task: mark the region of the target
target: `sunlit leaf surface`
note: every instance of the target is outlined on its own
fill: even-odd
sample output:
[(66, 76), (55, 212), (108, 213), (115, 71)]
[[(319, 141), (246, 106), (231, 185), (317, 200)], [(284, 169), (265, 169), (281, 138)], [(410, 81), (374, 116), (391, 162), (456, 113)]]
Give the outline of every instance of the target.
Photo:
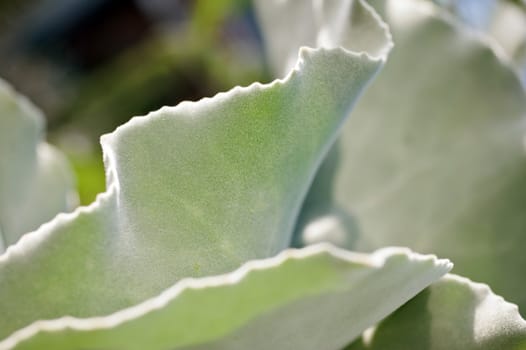
[(472, 282), (468, 279), (453, 275), (447, 275), (439, 281), (433, 284), (385, 320), (370, 334), (346, 349), (351, 350), (367, 349), (374, 350), (393, 349), (446, 350), (455, 349), (472, 350), (495, 349), (518, 350), (526, 349), (526, 322), (519, 314), (516, 306), (505, 301), (491, 291), (487, 285)]
[(157, 297), (137, 306), (106, 317), (80, 320), (67, 318), (51, 321), (41, 321), (15, 334), (0, 345), (0, 349), (52, 349), (56, 350), (77, 348), (88, 349), (237, 349), (313, 349), (340, 349), (367, 328), (380, 320), (450, 269), (449, 262), (430, 256), (422, 256), (400, 248), (383, 249), (370, 255), (350, 253), (330, 246), (321, 245), (286, 251), (274, 258), (249, 262), (240, 269), (227, 275), (183, 280)]
[[(265, 85), (257, 83), (245, 88), (238, 88), (194, 103), (187, 102), (133, 119), (102, 139), (107, 179), (107, 191), (99, 196), (95, 202), (68, 215), (61, 215), (25, 237), (0, 257), (0, 313), (9, 317), (0, 317), (0, 339), (40, 319), (54, 319), (66, 315), (81, 317), (103, 316), (153, 297), (183, 278), (208, 276), (229, 272), (250, 260), (272, 256), (289, 246), (297, 213), (317, 166), (331, 144), (338, 129), (365, 86), (382, 65), (391, 42), (385, 28), (366, 6), (352, 19), (380, 27), (383, 36), (372, 54), (350, 52), (334, 43), (317, 48), (303, 48), (296, 66), (285, 78)], [(351, 36), (355, 27), (346, 28)], [(346, 43), (346, 35), (342, 35), (341, 42)], [(341, 21), (349, 19), (343, 14)]]
[(392, 29), (395, 46), (386, 67), (360, 100), (348, 122), (344, 125), (342, 136), (319, 174), (305, 204), (300, 220), (297, 244), (306, 244), (330, 238), (337, 243), (356, 250), (369, 251), (387, 245), (399, 245), (449, 258), (455, 263), (455, 272), (481, 282), (488, 283), (496, 293), (526, 309), (525, 278), (526, 256), (523, 252), (526, 242), (526, 156), (523, 139), (526, 128), (526, 97), (512, 68), (497, 57), (492, 49), (473, 32), (466, 29), (429, 2), (404, 0), (374, 1), (374, 6), (381, 10)]

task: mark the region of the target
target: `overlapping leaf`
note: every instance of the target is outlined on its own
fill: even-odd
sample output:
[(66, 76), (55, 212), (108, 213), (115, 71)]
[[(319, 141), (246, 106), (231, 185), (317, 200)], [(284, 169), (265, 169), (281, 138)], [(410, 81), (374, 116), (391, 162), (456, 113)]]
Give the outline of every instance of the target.
[(448, 275), (437, 282), (433, 284), (405, 305), (384, 321), (367, 337), (350, 346), (345, 350), (371, 349), (390, 349), (395, 350), (400, 349), (443, 350), (456, 349), (471, 350), (494, 349), (521, 350), (526, 349), (526, 321), (520, 317), (516, 305), (505, 302), (501, 297), (494, 295), (487, 285), (472, 282), (467, 279), (454, 275)]
[(57, 213), (71, 210), (76, 203), (76, 194), (74, 190), (74, 183), (71, 172), (64, 157), (50, 145), (43, 141), (44, 127), (44, 119), (39, 111), (26, 99), (18, 95), (9, 85), (0, 79), (0, 254), (8, 246), (16, 242), (23, 234), (36, 229), (43, 223), (54, 217)]
[(286, 251), (274, 258), (250, 262), (235, 272), (221, 276), (183, 280), (159, 296), (137, 306), (106, 317), (80, 320), (67, 318), (51, 321), (42, 321), (16, 333), (0, 345), (0, 349), (70, 349), (75, 348), (98, 349), (260, 349), (339, 349), (357, 337), (363, 330), (379, 321), (451, 268), (447, 261), (412, 253), (405, 249), (394, 248), (381, 250), (371, 255), (354, 254), (328, 246), (319, 245), (296, 251)]
[[(156, 295), (182, 278), (208, 276), (230, 271), (248, 260), (271, 256), (288, 246), (297, 212), (315, 170), (357, 97), (382, 64), (390, 42), (386, 30), (368, 8), (360, 4), (361, 12), (344, 14), (340, 20), (350, 20), (380, 26), (383, 40), (376, 41), (379, 46), (371, 53), (353, 53), (329, 44), (317, 49), (302, 48), (297, 66), (286, 78), (267, 85), (255, 84), (247, 88), (239, 88), (196, 103), (186, 102), (172, 108), (164, 108), (145, 117), (136, 118), (102, 139), (107, 175), (108, 190), (91, 205), (68, 215), (62, 215), (25, 237), (0, 257), (0, 323), (1, 338), (39, 319), (52, 319), (67, 315), (78, 317), (102, 316), (130, 306)], [(362, 26), (346, 28), (352, 32)], [(346, 35), (342, 35), (342, 43), (346, 42)]]
[(302, 46), (325, 47), (335, 47), (342, 46), (348, 49), (359, 52), (364, 51), (376, 56), (384, 56), (390, 51), (391, 45), (385, 45), (386, 35), (391, 36), (385, 25), (377, 15), (366, 2), (355, 0), (331, 1), (308, 1), (254, 0), (265, 41), (266, 51), (272, 68), (277, 76), (281, 76), (290, 70), (296, 62), (298, 49)]
[(340, 142), (332, 152), (332, 160), (325, 164), (309, 195), (302, 214), (298, 231), (303, 244), (330, 237), (350, 248), (366, 251), (387, 245), (403, 245), (422, 252), (432, 252), (451, 259), (455, 264), (455, 272), (489, 284), (496, 292), (526, 309), (525, 279), (526, 257), (523, 253), (526, 242), (526, 182), (526, 157), (523, 141), (526, 128), (526, 98), (518, 79), (511, 68), (500, 60), (486, 43), (428, 2), (403, 0), (374, 2), (385, 15), (391, 27), (396, 46), (385, 69), (357, 105), (352, 118), (345, 124)]

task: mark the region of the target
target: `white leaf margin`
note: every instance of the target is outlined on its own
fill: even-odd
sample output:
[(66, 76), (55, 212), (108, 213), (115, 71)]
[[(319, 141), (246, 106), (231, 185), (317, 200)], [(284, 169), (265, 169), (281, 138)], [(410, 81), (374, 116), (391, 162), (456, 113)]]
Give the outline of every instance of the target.
[(57, 332), (67, 330), (81, 331), (108, 330), (112, 328), (141, 317), (149, 313), (163, 308), (187, 290), (199, 290), (216, 287), (236, 285), (248, 276), (252, 272), (275, 268), (292, 259), (303, 259), (323, 253), (327, 253), (333, 257), (348, 262), (376, 268), (383, 267), (387, 259), (394, 254), (402, 254), (407, 256), (408, 261), (423, 262), (431, 260), (435, 262), (435, 267), (445, 273), (452, 269), (453, 265), (448, 259), (439, 259), (434, 255), (422, 255), (414, 252), (407, 248), (399, 247), (389, 247), (380, 249), (371, 254), (352, 252), (338, 248), (330, 243), (322, 243), (299, 249), (288, 249), (273, 257), (266, 259), (249, 261), (233, 272), (221, 275), (199, 278), (184, 278), (157, 296), (129, 308), (121, 310), (107, 316), (87, 318), (79, 318), (68, 316), (52, 320), (40, 320), (14, 333), (0, 343), (0, 350), (7, 350), (15, 348), (18, 344), (35, 336), (42, 332)]

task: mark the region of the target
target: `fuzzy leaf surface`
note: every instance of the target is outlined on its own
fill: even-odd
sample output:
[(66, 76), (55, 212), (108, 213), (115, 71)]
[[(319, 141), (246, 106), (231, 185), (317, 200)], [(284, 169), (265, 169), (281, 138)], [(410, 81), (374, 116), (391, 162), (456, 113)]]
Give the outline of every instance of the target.
[(297, 244), (306, 244), (327, 239), (346, 247), (361, 251), (370, 251), (382, 246), (401, 245), (425, 253), (434, 253), (451, 259), (455, 264), (455, 272), (490, 285), (500, 295), (526, 309), (525, 279), (526, 255), (522, 253), (526, 243), (526, 182), (526, 154), (523, 141), (526, 129), (526, 96), (513, 69), (499, 58), (485, 42), (427, 1), (395, 0), (373, 3), (385, 16), (390, 25), (396, 45), (385, 68), (357, 105), (350, 120), (344, 125), (341, 138), (320, 171), (308, 196), (299, 221)]
[(183, 280), (157, 297), (136, 306), (102, 318), (82, 319), (64, 318), (52, 321), (40, 321), (18, 332), (0, 344), (0, 349), (46, 349), (63, 350), (75, 348), (90, 349), (182, 349), (191, 350), (294, 349), (313, 350), (341, 348), (360, 335), (364, 330), (389, 314), (428, 285), (442, 276), (452, 267), (447, 260), (438, 260), (433, 256), (422, 256), (401, 248), (386, 248), (369, 255), (352, 253), (325, 244), (296, 250), (288, 250), (273, 258), (249, 262), (238, 270), (226, 275)]
[[(289, 246), (297, 213), (314, 173), (355, 101), (369, 81), (383, 64), (386, 56), (351, 52), (343, 48), (328, 46), (316, 48), (302, 48), (297, 66), (285, 78), (265, 85), (257, 83), (245, 88), (237, 88), (197, 102), (185, 102), (175, 107), (166, 107), (145, 117), (137, 117), (102, 139), (107, 178), (107, 189), (91, 206), (80, 208), (70, 215), (61, 215), (25, 237), (0, 257), (0, 314), (8, 316), (0, 318), (0, 339), (40, 319), (53, 319), (68, 315), (81, 318), (106, 315), (131, 306), (157, 295), (183, 278), (209, 276), (229, 272), (250, 260), (272, 256)], [(387, 48), (391, 45), (387, 31), (368, 7), (357, 18), (371, 18), (383, 29), (384, 39), (378, 44)]]
[(380, 324), (369, 338), (359, 340), (345, 350), (415, 349), (430, 350), (445, 350), (454, 349), (477, 350), (504, 349), (513, 350), (526, 350), (526, 322), (520, 315), (516, 305), (508, 303), (501, 297), (494, 294), (487, 285), (474, 282), (456, 275), (448, 275), (434, 283), (390, 316)]

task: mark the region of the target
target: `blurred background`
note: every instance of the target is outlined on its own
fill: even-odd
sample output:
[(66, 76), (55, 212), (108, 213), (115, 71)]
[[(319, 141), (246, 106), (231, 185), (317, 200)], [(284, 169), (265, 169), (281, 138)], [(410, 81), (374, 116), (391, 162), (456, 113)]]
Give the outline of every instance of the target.
[[(255, 81), (266, 82), (272, 80), (264, 58), (261, 36), (250, 0), (0, 0), (0, 76), (10, 83), (21, 93), (29, 97), (44, 113), (47, 119), (47, 140), (57, 146), (68, 156), (76, 174), (81, 204), (89, 204), (105, 187), (104, 173), (99, 138), (102, 134), (110, 132), (134, 116), (142, 115), (166, 105), (175, 105), (184, 100), (195, 100), (227, 90), (236, 85), (246, 86)], [(494, 37), (518, 64), (526, 86), (526, 42), (510, 40), (526, 36), (526, 0), (432, 0), (454, 14), (465, 23)], [(483, 11), (493, 7), (495, 11)], [(493, 15), (498, 21), (488, 18)]]
[(236, 85), (248, 85), (255, 81), (270, 81), (269, 74), (264, 61), (260, 35), (250, 0), (0, 0), (0, 76), (9, 82), (21, 93), (29, 97), (44, 113), (47, 119), (47, 140), (59, 147), (69, 158), (76, 174), (81, 204), (89, 204), (105, 187), (104, 173), (99, 139), (100, 135), (110, 132), (134, 116), (142, 115), (166, 105), (175, 105), (183, 100), (195, 100), (227, 90)]

